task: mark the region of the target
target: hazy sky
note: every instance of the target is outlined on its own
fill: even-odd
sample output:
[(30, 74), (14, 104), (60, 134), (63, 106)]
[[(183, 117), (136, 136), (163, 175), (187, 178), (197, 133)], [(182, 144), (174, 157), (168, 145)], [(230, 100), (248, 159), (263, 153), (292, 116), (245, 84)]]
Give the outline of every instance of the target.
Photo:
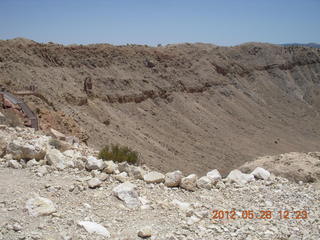
[(151, 45), (184, 42), (204, 42), (222, 45), (233, 45), (245, 42), (257, 41), (262, 42), (280, 43), (299, 42), (303, 43), (312, 42), (320, 42), (320, 0), (90, 0), (0, 0), (0, 39), (6, 39), (18, 37), (24, 37), (40, 42), (54, 42), (66, 44), (79, 43), (77, 44), (98, 43), (124, 44), (131, 43)]

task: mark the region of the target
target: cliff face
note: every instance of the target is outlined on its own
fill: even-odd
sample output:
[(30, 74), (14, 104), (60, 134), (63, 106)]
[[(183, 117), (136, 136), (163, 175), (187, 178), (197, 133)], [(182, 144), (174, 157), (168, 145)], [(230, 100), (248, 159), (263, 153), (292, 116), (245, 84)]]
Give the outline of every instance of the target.
[[(40, 44), (28, 40), (18, 39), (6, 41), (0, 41), (0, 83), (12, 91), (23, 91), (34, 85), (40, 95), (24, 97), (26, 101), (45, 119), (58, 117), (72, 119), (75, 124), (70, 121), (55, 121), (54, 127), (65, 132), (82, 132), (78, 128), (84, 129), (89, 137), (88, 143), (97, 148), (108, 143), (118, 143), (130, 146), (141, 153), (142, 159), (149, 165), (164, 171), (180, 169), (186, 172), (202, 172), (216, 167), (224, 173), (258, 156), (294, 151), (313, 151), (319, 148), (320, 132), (319, 128), (320, 90), (320, 49), (297, 47), (284, 47), (267, 44), (251, 43), (233, 47), (219, 47), (207, 44), (189, 44), (171, 45), (155, 48), (143, 46), (113, 46), (104, 44), (81, 46), (66, 46), (54, 44)], [(84, 91), (85, 78), (92, 82), (92, 90)], [(47, 123), (43, 121), (43, 127), (49, 127)]]

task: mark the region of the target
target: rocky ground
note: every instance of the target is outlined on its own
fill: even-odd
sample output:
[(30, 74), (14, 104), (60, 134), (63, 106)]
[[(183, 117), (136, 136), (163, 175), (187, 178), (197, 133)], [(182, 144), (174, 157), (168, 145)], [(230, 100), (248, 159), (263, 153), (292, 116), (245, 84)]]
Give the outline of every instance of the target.
[[(289, 181), (285, 178), (273, 174), (262, 168), (256, 168), (252, 173), (244, 174), (236, 169), (223, 179), (217, 170), (213, 170), (201, 178), (193, 174), (185, 176), (179, 171), (164, 174), (150, 170), (147, 166), (132, 166), (125, 163), (117, 164), (110, 161), (103, 161), (95, 158), (97, 152), (83, 145), (73, 144), (36, 133), (31, 129), (1, 127), (0, 131), (1, 141), (0, 180), (0, 239), (6, 240), (27, 239), (65, 240), (90, 239), (167, 239), (171, 240), (186, 239), (269, 239), (306, 239), (320, 239), (320, 191), (314, 183)], [(230, 211), (222, 215), (216, 217), (215, 210)], [(271, 215), (266, 215), (264, 211), (270, 211)]]
[[(259, 43), (250, 43), (232, 47), (220, 47), (209, 44), (178, 44), (155, 47), (140, 45), (112, 46), (107, 44), (75, 45), (66, 46), (52, 43), (44, 44), (25, 39), (14, 39), (6, 41), (0, 40), (0, 85), (23, 99), (38, 116), (43, 132), (52, 128), (87, 141), (90, 146), (99, 150), (103, 145), (116, 143), (130, 147), (139, 152), (144, 162), (155, 169), (165, 172), (179, 169), (186, 173), (195, 173), (203, 175), (211, 169), (218, 168), (223, 175), (260, 156), (278, 154), (288, 152), (309, 152), (318, 150), (320, 135), (319, 121), (320, 93), (320, 49), (305, 47), (282, 46)], [(87, 79), (91, 79), (92, 87), (91, 91), (85, 91), (84, 84)], [(35, 95), (25, 94), (31, 89), (35, 89)]]

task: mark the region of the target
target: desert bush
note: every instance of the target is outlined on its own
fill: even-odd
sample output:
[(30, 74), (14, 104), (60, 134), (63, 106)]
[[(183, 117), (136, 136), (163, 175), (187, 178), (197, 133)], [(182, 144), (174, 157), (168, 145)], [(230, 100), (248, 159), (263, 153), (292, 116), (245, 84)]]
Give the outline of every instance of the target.
[(128, 147), (127, 146), (111, 145), (112, 146), (107, 145), (100, 150), (99, 154), (99, 158), (101, 159), (108, 160), (112, 160), (116, 162), (125, 162), (125, 161), (132, 164), (137, 164), (139, 159), (138, 154), (136, 151), (134, 151)]

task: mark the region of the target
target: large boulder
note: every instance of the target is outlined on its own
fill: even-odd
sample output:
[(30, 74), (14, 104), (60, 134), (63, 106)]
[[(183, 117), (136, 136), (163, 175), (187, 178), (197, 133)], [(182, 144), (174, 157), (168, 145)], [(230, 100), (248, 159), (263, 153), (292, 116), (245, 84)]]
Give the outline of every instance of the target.
[(113, 189), (113, 194), (121, 200), (124, 201), (125, 205), (130, 208), (132, 208), (139, 207), (141, 204), (138, 194), (135, 189), (136, 189), (136, 185), (133, 184), (129, 182), (125, 182), (117, 186)]
[(37, 196), (39, 197), (32, 198), (28, 200), (26, 204), (26, 208), (31, 216), (45, 216), (50, 215), (55, 212), (56, 212), (56, 209), (52, 201), (49, 199), (41, 197)]
[(241, 171), (237, 169), (232, 171), (231, 171), (227, 177), (227, 179), (226, 177), (227, 182), (236, 183), (242, 185), (255, 180), (254, 175), (250, 174), (246, 174), (241, 172)]
[(217, 169), (215, 169), (213, 170), (209, 172), (208, 172), (206, 176), (212, 180), (213, 182), (214, 183), (215, 183), (220, 180), (222, 179), (221, 175)]
[(165, 180), (164, 184), (168, 187), (178, 187), (180, 183), (183, 176), (182, 172), (178, 170), (176, 171), (170, 172), (165, 175)]
[(256, 168), (255, 168), (253, 172), (250, 174), (254, 175), (255, 178), (265, 180), (269, 179), (270, 175), (271, 175), (269, 171), (265, 170), (264, 168), (258, 167)]
[(46, 144), (43, 140), (42, 138), (35, 139), (28, 141), (22, 139), (22, 138), (18, 138), (16, 139), (11, 141), (7, 146), (6, 153), (12, 155), (13, 159), (19, 160), (22, 159), (28, 160), (33, 159), (40, 160), (44, 158), (46, 153), (46, 148), (47, 148)]
[(86, 159), (79, 151), (73, 150), (67, 150), (63, 152), (63, 154), (66, 158), (68, 162), (72, 162), (74, 163), (74, 167), (79, 169), (80, 170), (84, 169), (85, 167), (85, 163)]
[(100, 159), (98, 159), (92, 156), (89, 156), (87, 159), (86, 165), (86, 169), (89, 170), (102, 170), (104, 169), (106, 165), (104, 161)]
[(210, 177), (204, 176), (200, 178), (199, 178), (197, 182), (197, 186), (200, 188), (202, 188), (210, 190), (212, 188), (213, 184), (213, 183), (212, 179), (208, 178)]
[(197, 188), (197, 182), (198, 178), (196, 174), (192, 174), (188, 175), (188, 176), (181, 179), (180, 187), (190, 191), (195, 191)]
[(59, 150), (55, 149), (49, 149), (45, 157), (45, 161), (46, 160), (48, 165), (50, 165), (59, 170), (62, 170), (69, 167), (74, 167), (74, 164), (72, 160), (66, 158)]
[(280, 176), (292, 181), (298, 182), (302, 181), (308, 183), (316, 182), (320, 183), (320, 166), (319, 162), (320, 156), (320, 152), (298, 153), (300, 152), (292, 152), (271, 156), (266, 156), (260, 157), (253, 161), (247, 162), (238, 169), (246, 173), (251, 173), (258, 167), (266, 169), (270, 172), (276, 176)]
[(165, 176), (161, 173), (155, 171), (151, 171), (153, 172), (150, 172), (144, 175), (143, 178), (146, 183), (159, 183), (164, 182)]

